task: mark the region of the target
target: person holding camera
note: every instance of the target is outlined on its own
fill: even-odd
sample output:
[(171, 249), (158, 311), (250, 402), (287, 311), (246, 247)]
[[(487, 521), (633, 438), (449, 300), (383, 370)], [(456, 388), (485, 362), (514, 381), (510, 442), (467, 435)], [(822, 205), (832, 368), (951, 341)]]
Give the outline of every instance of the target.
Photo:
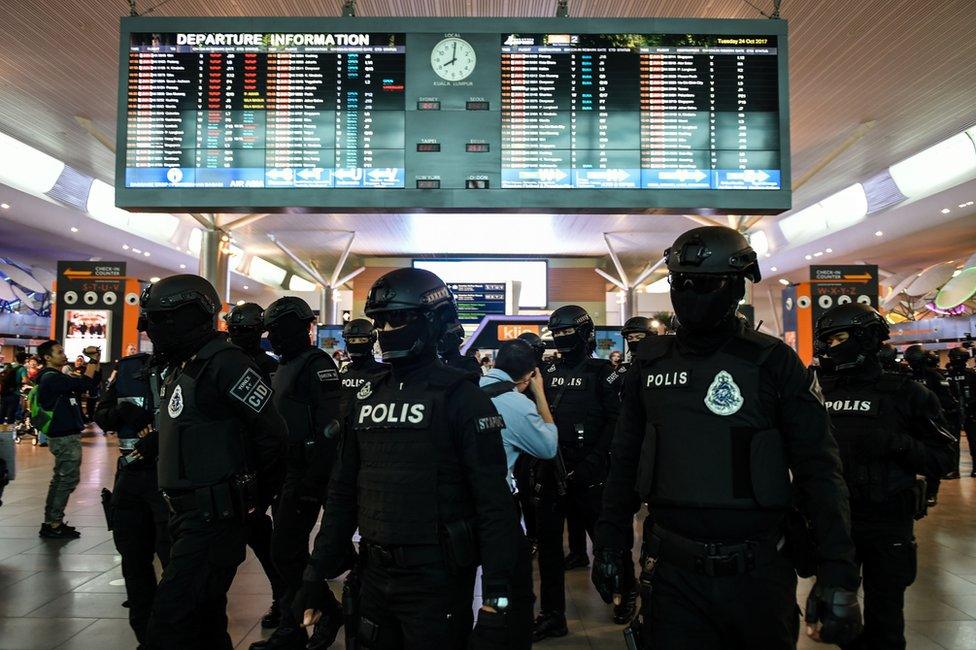
[(79, 483), (82, 452), (81, 443), (81, 433), (85, 426), (78, 396), (92, 388), (99, 369), (100, 350), (94, 346), (86, 347), (83, 352), (87, 360), (84, 373), (77, 377), (64, 374), (60, 369), (68, 362), (62, 344), (54, 340), (49, 340), (38, 347), (38, 357), (43, 360), (44, 366), (38, 375), (36, 398), (39, 414), (44, 413), (44, 422), (35, 422), (47, 434), (49, 447), (56, 460), (45, 506), (45, 518), (39, 533), (39, 537), (51, 539), (71, 539), (80, 537), (78, 530), (64, 522), (64, 512), (68, 499)]

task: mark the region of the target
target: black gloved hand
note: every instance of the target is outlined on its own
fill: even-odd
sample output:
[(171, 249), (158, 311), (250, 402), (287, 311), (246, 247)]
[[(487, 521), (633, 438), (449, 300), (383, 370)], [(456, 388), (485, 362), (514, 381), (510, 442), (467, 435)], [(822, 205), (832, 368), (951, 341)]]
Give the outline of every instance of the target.
[(506, 650), (510, 647), (507, 642), (508, 632), (506, 614), (501, 612), (491, 612), (481, 609), (478, 614), (477, 622), (469, 638), (468, 650)]
[(593, 452), (584, 457), (576, 466), (571, 475), (574, 482), (584, 487), (601, 484), (605, 482), (608, 468), (608, 460), (605, 453), (597, 452)]
[(613, 600), (613, 595), (628, 593), (633, 590), (634, 586), (633, 566), (629, 551), (621, 549), (610, 549), (603, 548), (595, 550), (591, 579), (598, 592), (605, 603), (611, 604)]
[(158, 432), (154, 430), (136, 442), (134, 448), (147, 463), (152, 463), (157, 460), (159, 452), (159, 441)]
[(815, 626), (818, 622), (823, 625), (819, 633), (819, 640), (825, 643), (844, 645), (851, 643), (863, 630), (862, 618), (856, 590), (852, 591), (847, 589), (837, 587), (821, 586), (819, 579), (811, 591), (807, 600), (805, 620), (808, 625)]
[(303, 581), (302, 586), (297, 593), (291, 605), (295, 618), (301, 625), (304, 620), (304, 614), (306, 610), (312, 610), (322, 612), (331, 601), (328, 597), (330, 590), (328, 583), (324, 581)]

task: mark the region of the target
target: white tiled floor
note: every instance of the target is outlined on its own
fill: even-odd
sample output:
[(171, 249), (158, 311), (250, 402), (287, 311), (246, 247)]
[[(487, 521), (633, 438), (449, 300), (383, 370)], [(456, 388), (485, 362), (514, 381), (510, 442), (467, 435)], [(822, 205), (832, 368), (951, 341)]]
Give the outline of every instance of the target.
[[(111, 486), (117, 452), (114, 439), (99, 436), (85, 438), (82, 482), (68, 506), (68, 520), (81, 529), (82, 538), (69, 542), (42, 540), (37, 537), (53, 459), (47, 449), (23, 444), (18, 447), (18, 478), (7, 488), (0, 512), (0, 650), (56, 648), (94, 650), (133, 649), (136, 643), (127, 623), (118, 557), (104, 524), (98, 496), (102, 487)], [(920, 550), (918, 579), (908, 593), (906, 612), (909, 630), (909, 648), (916, 650), (939, 649), (976, 649), (976, 519), (973, 515), (976, 480), (968, 478), (969, 462), (964, 461), (965, 479), (943, 482), (940, 505), (917, 528)], [(592, 650), (622, 647), (621, 629), (610, 622), (607, 610), (590, 586), (587, 571), (577, 569), (567, 575), (570, 635), (562, 639), (548, 640), (538, 645), (551, 650)], [(230, 594), (230, 633), (238, 648), (244, 648), (263, 635), (257, 621), (270, 603), (270, 590), (258, 564), (251, 555), (240, 568)], [(802, 639), (799, 648), (825, 648)], [(808, 587), (801, 584), (799, 596), (804, 599)]]

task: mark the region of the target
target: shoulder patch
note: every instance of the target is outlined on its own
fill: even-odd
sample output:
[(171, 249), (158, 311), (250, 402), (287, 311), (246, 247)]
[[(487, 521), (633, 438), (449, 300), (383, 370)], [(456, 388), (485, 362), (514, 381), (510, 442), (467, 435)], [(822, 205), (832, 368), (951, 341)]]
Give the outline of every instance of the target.
[(504, 428), (505, 424), (501, 415), (494, 415), (492, 416), (484, 417), (477, 419), (477, 431), (481, 432), (493, 430), (499, 430)]
[(177, 385), (168, 403), (167, 411), (170, 417), (174, 419), (178, 417), (182, 412), (184, 405), (181, 386)]
[(245, 404), (257, 413), (260, 413), (271, 398), (272, 391), (264, 382), (261, 377), (255, 370), (248, 368), (237, 382), (230, 390), (230, 395)]
[(817, 400), (821, 405), (825, 405), (825, 400), (819, 380), (818, 373), (815, 372), (811, 372), (811, 382), (809, 387), (809, 391)]
[(607, 383), (612, 384), (620, 377), (619, 370), (615, 370), (609, 374), (606, 378)]
[(334, 369), (330, 368), (331, 369), (323, 369), (316, 372), (317, 377), (320, 382), (334, 381), (338, 380), (338, 371)]
[(372, 394), (372, 389), (370, 381), (366, 381), (361, 387), (356, 396), (357, 399), (362, 400), (368, 399)]
[(548, 373), (552, 373), (556, 372), (556, 365), (553, 363), (548, 366), (547, 371)]

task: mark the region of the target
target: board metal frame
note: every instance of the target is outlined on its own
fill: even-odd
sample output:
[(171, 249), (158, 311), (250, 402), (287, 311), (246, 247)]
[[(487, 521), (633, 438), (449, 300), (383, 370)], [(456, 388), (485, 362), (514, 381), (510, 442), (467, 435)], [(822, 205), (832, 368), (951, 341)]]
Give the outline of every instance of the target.
[[(116, 206), (134, 211), (249, 213), (258, 212), (402, 213), (417, 212), (593, 213), (696, 214), (777, 214), (792, 208), (790, 149), (788, 28), (783, 20), (695, 19), (488, 18), (332, 18), (260, 17), (254, 18), (122, 17), (120, 31), (116, 172), (115, 176)], [(410, 188), (382, 189), (348, 188), (311, 189), (281, 188), (125, 188), (127, 121), (128, 62), (130, 34), (147, 32), (237, 32), (362, 33), (366, 32), (507, 34), (514, 33), (600, 34), (604, 33), (738, 35), (777, 35), (781, 190), (619, 189), (447, 189), (425, 190)]]

